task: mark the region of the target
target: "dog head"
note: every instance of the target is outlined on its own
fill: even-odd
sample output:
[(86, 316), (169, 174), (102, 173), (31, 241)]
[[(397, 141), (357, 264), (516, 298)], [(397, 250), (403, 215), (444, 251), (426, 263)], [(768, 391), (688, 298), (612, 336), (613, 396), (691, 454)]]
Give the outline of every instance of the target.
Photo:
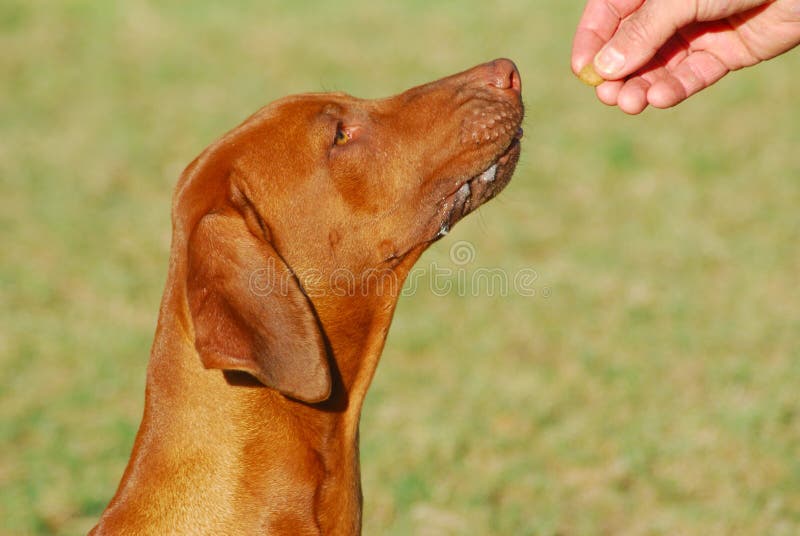
[(519, 156), (523, 111), (519, 73), (509, 60), (497, 60), (383, 100), (362, 100), (341, 93), (311, 94), (288, 97), (266, 106), (205, 150), (185, 171), (176, 190), (173, 209), (174, 247), (184, 248), (186, 288), (197, 352), (207, 368), (247, 371), (264, 384), (301, 401), (316, 402), (328, 397), (331, 385), (326, 344), (317, 312), (357, 293), (367, 305), (377, 282), (391, 281), (394, 300), (404, 277), (425, 248), (446, 233), (460, 219), (499, 193), (511, 178)]

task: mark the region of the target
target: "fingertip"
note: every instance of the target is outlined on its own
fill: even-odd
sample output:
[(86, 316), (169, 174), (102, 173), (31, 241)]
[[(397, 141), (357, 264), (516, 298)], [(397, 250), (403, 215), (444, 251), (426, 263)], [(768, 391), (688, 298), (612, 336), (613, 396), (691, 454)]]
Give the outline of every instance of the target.
[(623, 85), (623, 83), (619, 81), (607, 81), (596, 87), (596, 94), (598, 99), (605, 104), (611, 106), (616, 106), (619, 93)]
[(619, 107), (624, 113), (631, 115), (637, 115), (643, 112), (647, 108), (647, 103), (645, 99), (635, 100), (627, 99), (620, 102)]
[(571, 60), (571, 69), (573, 73), (578, 77), (581, 71), (588, 62), (586, 59), (573, 53)]
[(642, 78), (636, 78), (628, 81), (620, 91), (617, 100), (617, 104), (621, 110), (628, 114), (636, 115), (642, 112), (648, 106), (647, 95), (648, 85)]

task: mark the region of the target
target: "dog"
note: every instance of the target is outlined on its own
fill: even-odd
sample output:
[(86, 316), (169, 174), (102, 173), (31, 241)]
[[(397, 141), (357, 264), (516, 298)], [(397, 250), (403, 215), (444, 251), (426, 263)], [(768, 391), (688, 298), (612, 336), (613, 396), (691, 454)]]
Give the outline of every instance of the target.
[(360, 410), (381, 353), (404, 278), (425, 249), (448, 232), (456, 222), (498, 194), (509, 183), (519, 158), (523, 109), (519, 71), (509, 59), (499, 59), (386, 99), (365, 101), (339, 92), (290, 96), (267, 105), (203, 151), (183, 172), (173, 195), (171, 247), (168, 274), (147, 372), (144, 413), (128, 465), (113, 498), (90, 535), (231, 534), (348, 535), (361, 533), (361, 500), (358, 448)]

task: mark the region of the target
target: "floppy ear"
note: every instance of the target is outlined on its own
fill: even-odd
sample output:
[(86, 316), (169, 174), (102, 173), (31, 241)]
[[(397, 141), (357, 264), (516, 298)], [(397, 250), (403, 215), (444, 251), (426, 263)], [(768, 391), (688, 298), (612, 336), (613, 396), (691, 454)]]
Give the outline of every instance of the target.
[(319, 324), (308, 299), (301, 289), (294, 275), (268, 242), (253, 235), (241, 214), (232, 210), (226, 213), (209, 213), (197, 223), (188, 243), (188, 264), (187, 287), (189, 305), (195, 329), (195, 346), (206, 368), (245, 371), (265, 385), (293, 398), (310, 403), (324, 401), (330, 395), (331, 383), (327, 352)]

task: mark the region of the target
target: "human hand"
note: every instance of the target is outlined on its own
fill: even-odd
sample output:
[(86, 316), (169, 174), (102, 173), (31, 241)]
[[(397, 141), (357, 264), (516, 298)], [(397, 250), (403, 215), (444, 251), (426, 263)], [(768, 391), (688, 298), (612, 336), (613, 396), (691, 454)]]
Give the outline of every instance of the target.
[(671, 107), (719, 80), (729, 72), (768, 60), (800, 44), (800, 0), (588, 0), (573, 41), (572, 68), (577, 75), (587, 65), (593, 62), (595, 70), (605, 81), (596, 88), (598, 99), (609, 105), (617, 105), (627, 113), (638, 114), (649, 105), (659, 108)]

